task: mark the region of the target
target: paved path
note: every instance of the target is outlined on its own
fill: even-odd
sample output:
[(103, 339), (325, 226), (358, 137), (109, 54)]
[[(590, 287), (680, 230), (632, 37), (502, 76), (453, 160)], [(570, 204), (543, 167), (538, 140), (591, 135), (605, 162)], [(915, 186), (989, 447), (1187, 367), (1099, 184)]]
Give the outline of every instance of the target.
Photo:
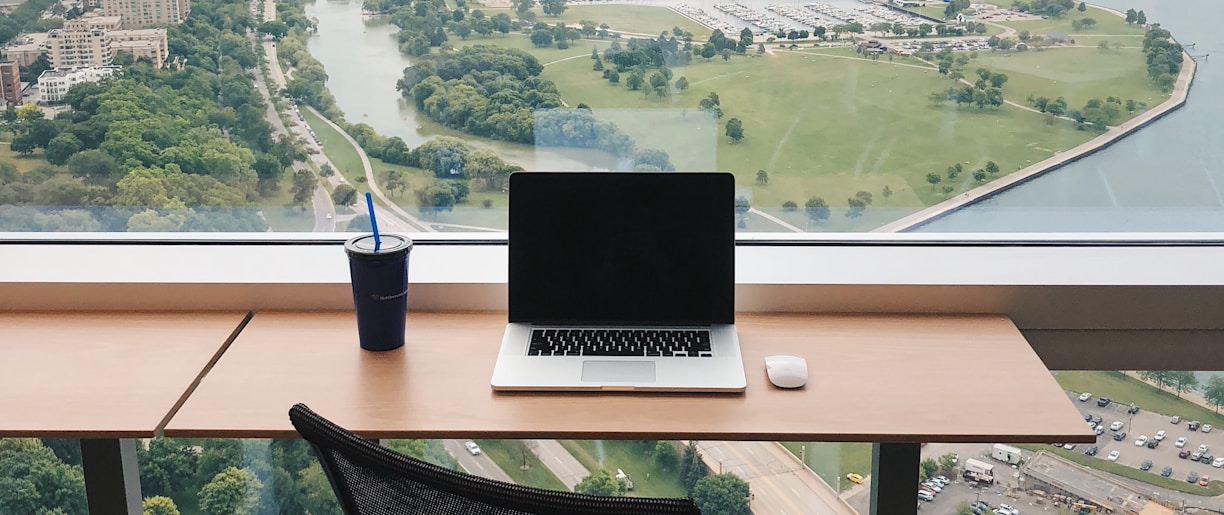
[(566, 485), (572, 491), (576, 485), (591, 473), (577, 459), (556, 440), (532, 440), (535, 444), (532, 450), (546, 467)]
[(507, 474), (490, 458), (484, 454), (474, 456), (469, 453), (464, 446), (465, 440), (443, 439), (444, 446), (456, 459), (463, 470), (467, 473), (505, 482), (513, 482)]
[(750, 505), (753, 513), (776, 515), (858, 515), (857, 511), (839, 497), (833, 489), (777, 442), (751, 442), (699, 441), (698, 445), (707, 467), (716, 472), (733, 473), (748, 482), (753, 496)]

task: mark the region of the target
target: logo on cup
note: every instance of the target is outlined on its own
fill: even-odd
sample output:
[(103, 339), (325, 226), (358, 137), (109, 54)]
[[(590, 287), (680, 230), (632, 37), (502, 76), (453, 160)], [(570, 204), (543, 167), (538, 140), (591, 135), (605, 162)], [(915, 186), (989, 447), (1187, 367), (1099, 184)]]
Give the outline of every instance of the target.
[(390, 300), (405, 296), (407, 294), (407, 290), (394, 295), (386, 296), (382, 296), (378, 294), (371, 294), (371, 299), (377, 301)]

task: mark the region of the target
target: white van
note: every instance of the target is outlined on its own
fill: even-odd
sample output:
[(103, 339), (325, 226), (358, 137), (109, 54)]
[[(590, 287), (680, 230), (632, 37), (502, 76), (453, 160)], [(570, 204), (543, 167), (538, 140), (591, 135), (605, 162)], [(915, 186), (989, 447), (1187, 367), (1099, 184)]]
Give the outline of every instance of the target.
[(930, 491), (924, 490), (920, 490), (916, 493), (919, 500), (928, 501), (928, 502), (933, 501), (934, 495)]

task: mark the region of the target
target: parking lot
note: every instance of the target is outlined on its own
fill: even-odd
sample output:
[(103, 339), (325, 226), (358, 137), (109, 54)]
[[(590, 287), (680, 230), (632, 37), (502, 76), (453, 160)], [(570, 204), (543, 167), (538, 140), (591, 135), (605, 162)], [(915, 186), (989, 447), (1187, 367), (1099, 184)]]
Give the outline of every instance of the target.
[[(1172, 467), (1172, 478), (1184, 480), (1191, 471), (1224, 481), (1224, 470), (1213, 467), (1209, 464), (1178, 458), (1178, 452), (1184, 449), (1194, 452), (1200, 444), (1208, 445), (1208, 454), (1224, 456), (1224, 437), (1219, 430), (1213, 430), (1209, 433), (1188, 430), (1189, 420), (1182, 420), (1176, 424), (1170, 423), (1170, 416), (1140, 410), (1137, 414), (1127, 414), (1128, 405), (1111, 402), (1107, 407), (1097, 407), (1097, 396), (1083, 402), (1078, 401), (1078, 395), (1071, 395), (1072, 399), (1083, 414), (1101, 416), (1103, 425), (1107, 428), (1114, 422), (1122, 422), (1126, 438), (1121, 441), (1114, 441), (1115, 431), (1107, 430), (1097, 438), (1098, 453), (1096, 458), (1103, 459), (1112, 451), (1117, 450), (1119, 454), (1118, 463), (1137, 468), (1145, 460), (1152, 460), (1151, 474), (1159, 474), (1164, 466)], [(1135, 441), (1142, 435), (1150, 439), (1160, 430), (1167, 431), (1164, 440), (1154, 449), (1135, 445)], [(1187, 439), (1185, 446), (1179, 449), (1174, 444), (1177, 439), (1182, 437)], [(1073, 450), (1084, 453), (1091, 445), (1080, 444)]]

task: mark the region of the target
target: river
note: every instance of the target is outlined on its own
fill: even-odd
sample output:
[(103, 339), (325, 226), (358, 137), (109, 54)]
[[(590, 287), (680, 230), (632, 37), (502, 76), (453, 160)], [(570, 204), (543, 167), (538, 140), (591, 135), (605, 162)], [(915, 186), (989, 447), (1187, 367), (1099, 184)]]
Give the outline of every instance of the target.
[[(1202, 128), (1219, 127), (1224, 117), (1224, 100), (1212, 94), (1219, 86), (1222, 74), (1200, 57), (1197, 77), (1186, 106), (1100, 152), (917, 228), (921, 232), (1187, 232), (1224, 231), (1224, 154), (1215, 143), (1219, 133)], [(437, 135), (459, 134), (420, 118), (393, 87), (410, 60), (398, 52), (394, 35), (398, 29), (385, 19), (362, 18), (359, 0), (320, 0), (306, 6), (306, 15), (318, 21), (319, 33), (308, 41), (309, 51), (324, 64), (330, 77), (328, 86), (351, 122), (366, 122), (382, 135), (402, 137), (412, 148)], [(1224, 16), (1224, 3), (1207, 0), (1160, 1), (1156, 0), (1097, 0), (1099, 4), (1119, 10), (1143, 9), (1149, 21), (1163, 24), (1196, 56), (1214, 53), (1224, 56), (1224, 34), (1217, 25)], [(506, 159), (530, 169), (602, 169), (616, 166), (607, 155), (594, 151), (542, 148), (463, 136), (474, 144), (495, 150)], [(691, 3), (705, 7), (711, 1)]]

